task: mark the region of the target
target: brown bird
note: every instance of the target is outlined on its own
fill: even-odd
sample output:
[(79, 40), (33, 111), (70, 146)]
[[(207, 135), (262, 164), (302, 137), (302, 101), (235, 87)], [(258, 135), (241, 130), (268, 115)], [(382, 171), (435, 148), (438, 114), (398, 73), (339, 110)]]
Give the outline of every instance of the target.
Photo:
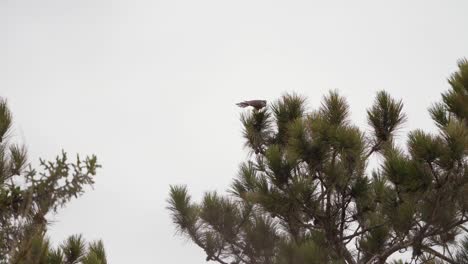
[(244, 108), (250, 106), (251, 106), (257, 110), (259, 110), (266, 106), (267, 101), (265, 100), (248, 100), (250, 101), (245, 101), (235, 104), (238, 106)]

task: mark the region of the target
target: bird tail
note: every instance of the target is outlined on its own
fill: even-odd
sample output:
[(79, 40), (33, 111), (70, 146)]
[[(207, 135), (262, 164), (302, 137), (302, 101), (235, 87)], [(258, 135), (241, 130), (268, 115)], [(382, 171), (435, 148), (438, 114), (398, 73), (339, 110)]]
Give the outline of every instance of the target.
[(248, 106), (249, 106), (249, 104), (245, 102), (242, 102), (235, 104), (240, 107), (244, 108)]

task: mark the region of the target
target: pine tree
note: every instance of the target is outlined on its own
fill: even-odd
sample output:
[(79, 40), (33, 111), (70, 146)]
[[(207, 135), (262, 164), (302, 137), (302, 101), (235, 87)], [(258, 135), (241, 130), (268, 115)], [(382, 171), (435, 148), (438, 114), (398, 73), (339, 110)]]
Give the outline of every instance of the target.
[[(52, 161), (40, 160), (40, 170), (33, 169), (27, 158), (27, 147), (12, 142), (12, 116), (5, 99), (0, 98), (0, 263), (60, 263), (58, 262), (41, 262), (40, 258), (36, 259), (30, 256), (40, 256), (40, 251), (48, 248), (37, 246), (49, 244), (44, 238), (49, 222), (48, 217), (62, 207), (73, 198), (82, 194), (85, 187), (93, 184), (96, 171), (100, 166), (95, 156), (86, 157), (83, 161), (78, 155), (75, 162), (70, 162), (65, 152)], [(66, 263), (79, 263), (77, 262), (62, 262)]]
[[(449, 78), (450, 90), (442, 95), (442, 101), (430, 108), (430, 113), (439, 130), (433, 134), (420, 130), (411, 131), (404, 146), (395, 144), (395, 134), (406, 120), (402, 101), (394, 99), (384, 91), (378, 92), (374, 103), (366, 112), (371, 131), (366, 133), (352, 123), (349, 117), (349, 107), (345, 99), (334, 90), (324, 97), (322, 105), (315, 111), (306, 112), (306, 99), (295, 94), (286, 94), (269, 107), (249, 112), (241, 116), (246, 144), (251, 151), (248, 160), (240, 166), (238, 176), (233, 182), (227, 195), (207, 191), (200, 203), (193, 202), (185, 186), (171, 186), (168, 207), (177, 230), (205, 251), (207, 261), (215, 261), (224, 264), (306, 264), (341, 263), (354, 264), (389, 263), (390, 259), (402, 252), (411, 252), (411, 263), (468, 263), (468, 242), (462, 236), (468, 230), (463, 226), (468, 220), (468, 60), (459, 60), (459, 70)], [(374, 168), (368, 168), (369, 160), (374, 156), (379, 164)], [(405, 263), (395, 259), (394, 263)]]

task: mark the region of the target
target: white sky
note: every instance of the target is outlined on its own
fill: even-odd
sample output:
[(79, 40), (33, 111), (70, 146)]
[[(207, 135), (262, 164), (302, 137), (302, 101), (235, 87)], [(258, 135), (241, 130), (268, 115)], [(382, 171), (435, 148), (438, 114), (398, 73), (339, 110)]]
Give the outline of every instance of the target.
[(31, 160), (36, 164), (39, 157), (52, 158), (64, 148), (73, 158), (74, 153), (97, 154), (103, 167), (99, 172), (95, 187), (60, 211), (49, 233), (55, 243), (74, 233), (82, 233), (88, 239), (103, 238), (111, 264), (138, 263), (205, 263), (204, 252), (182, 238), (174, 235), (175, 231), (165, 207), (169, 184), (187, 184), (196, 199), (206, 190), (226, 190), (237, 171), (238, 164), (246, 158), (238, 115), (242, 111), (233, 104), (244, 99), (276, 100), (283, 92), (296, 92), (308, 96), (311, 106), (317, 107), (321, 97), (330, 89), (337, 89), (347, 97), (352, 108), (352, 118), (365, 129), (365, 109), (371, 104), (375, 91), (383, 89), (404, 100), (409, 122), (406, 129), (422, 128), (432, 130), (433, 126), (425, 109), (447, 88), (446, 78), (455, 70), (457, 59), (468, 55), (468, 1), (377, 1), (206, 1), (174, 0), (170, 1), (44, 0), (0, 0), (0, 96), (7, 98), (14, 114), (16, 139), (28, 144)]

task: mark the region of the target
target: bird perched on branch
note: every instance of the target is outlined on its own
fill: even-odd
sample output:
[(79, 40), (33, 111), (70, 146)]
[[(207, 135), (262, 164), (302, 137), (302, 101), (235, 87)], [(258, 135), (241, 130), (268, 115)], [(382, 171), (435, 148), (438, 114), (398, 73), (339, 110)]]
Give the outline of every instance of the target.
[(250, 101), (245, 101), (235, 104), (238, 106), (244, 108), (250, 106), (251, 106), (257, 110), (259, 110), (266, 106), (267, 101), (265, 100), (248, 100)]

